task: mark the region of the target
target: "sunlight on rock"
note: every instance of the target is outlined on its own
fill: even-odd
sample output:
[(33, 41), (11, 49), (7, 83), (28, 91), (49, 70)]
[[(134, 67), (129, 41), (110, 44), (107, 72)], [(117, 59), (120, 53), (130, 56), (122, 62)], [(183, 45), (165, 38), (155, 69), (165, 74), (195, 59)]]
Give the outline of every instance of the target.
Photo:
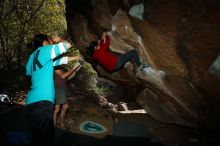
[(145, 69), (141, 72), (142, 71), (138, 71), (136, 74), (136, 75), (138, 78), (145, 79), (148, 81), (149, 81), (159, 86), (160, 86), (164, 85), (162, 83), (162, 81), (165, 75), (165, 72), (160, 70), (156, 70), (151, 67), (149, 67)]
[(142, 114), (146, 114), (147, 112), (143, 109), (139, 109), (141, 110), (131, 110), (123, 111), (119, 111), (116, 113), (129, 114), (135, 114), (133, 113)]
[(143, 20), (144, 5), (142, 4), (138, 4), (133, 6), (132, 6), (130, 10), (129, 9), (129, 14), (134, 17), (139, 18), (137, 19)]
[(114, 31), (117, 29), (113, 24), (111, 30)]
[(164, 75), (165, 77), (165, 72), (160, 70), (156, 70), (150, 67), (147, 67), (149, 68), (146, 68), (143, 70), (143, 74), (149, 77), (150, 77), (150, 79), (154, 80), (163, 79)]

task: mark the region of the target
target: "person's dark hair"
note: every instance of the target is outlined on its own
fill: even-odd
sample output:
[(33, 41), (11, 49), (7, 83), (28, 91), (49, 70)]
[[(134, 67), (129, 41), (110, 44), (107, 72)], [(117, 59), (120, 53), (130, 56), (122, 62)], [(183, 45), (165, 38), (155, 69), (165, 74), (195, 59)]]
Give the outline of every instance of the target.
[(96, 46), (97, 47), (98, 46), (98, 42), (96, 41), (92, 41), (89, 46), (88, 48), (87, 46), (87, 52), (89, 56), (92, 56), (94, 52)]
[(33, 51), (42, 46), (43, 46), (43, 42), (46, 41), (50, 42), (49, 41), (49, 39), (47, 35), (43, 34), (38, 34), (36, 35), (35, 35), (32, 41), (27, 44), (27, 48), (30, 49), (34, 50)]

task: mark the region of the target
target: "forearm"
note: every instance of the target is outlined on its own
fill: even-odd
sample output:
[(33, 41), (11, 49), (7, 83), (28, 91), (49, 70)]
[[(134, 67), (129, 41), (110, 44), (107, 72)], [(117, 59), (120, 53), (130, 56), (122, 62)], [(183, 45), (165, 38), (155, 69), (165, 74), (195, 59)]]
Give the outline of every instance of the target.
[(74, 66), (73, 70), (75, 71), (68, 77), (68, 80), (75, 76), (76, 73), (81, 67), (80, 63), (76, 63)]
[(74, 77), (76, 73), (75, 69), (72, 74), (66, 79), (70, 80), (73, 76)]
[(105, 42), (101, 45), (100, 46), (101, 48), (107, 50), (109, 48), (110, 42), (110, 38), (107, 34)]
[(73, 69), (70, 70), (62, 74), (61, 77), (63, 79), (68, 79), (71, 75), (72, 74), (76, 71)]
[(68, 56), (68, 62), (75, 61), (75, 60), (78, 61), (79, 60), (79, 56)]

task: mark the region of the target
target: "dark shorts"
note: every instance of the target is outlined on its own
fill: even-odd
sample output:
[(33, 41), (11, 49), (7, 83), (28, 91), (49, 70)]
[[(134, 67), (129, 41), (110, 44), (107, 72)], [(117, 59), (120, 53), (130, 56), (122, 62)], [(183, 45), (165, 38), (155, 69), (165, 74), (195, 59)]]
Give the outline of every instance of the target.
[(32, 145), (39, 146), (45, 145), (46, 146), (51, 146), (53, 141), (54, 133), (54, 129), (52, 119), (53, 107), (53, 103), (49, 101), (38, 101), (40, 102), (33, 103), (25, 106), (26, 116), (27, 120), (29, 120), (31, 124), (32, 136)]
[(67, 102), (67, 96), (66, 89), (62, 88), (56, 88), (55, 100), (55, 104), (63, 104)]

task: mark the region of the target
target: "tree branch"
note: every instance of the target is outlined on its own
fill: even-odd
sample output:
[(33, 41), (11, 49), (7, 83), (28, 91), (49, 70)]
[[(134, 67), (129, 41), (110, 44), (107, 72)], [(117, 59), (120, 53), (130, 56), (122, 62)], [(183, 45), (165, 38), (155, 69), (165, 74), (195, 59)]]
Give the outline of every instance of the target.
[(25, 22), (25, 24), (30, 22), (30, 21), (40, 9), (42, 7), (45, 0), (42, 0), (40, 4), (36, 10), (30, 15), (30, 19), (29, 17)]

